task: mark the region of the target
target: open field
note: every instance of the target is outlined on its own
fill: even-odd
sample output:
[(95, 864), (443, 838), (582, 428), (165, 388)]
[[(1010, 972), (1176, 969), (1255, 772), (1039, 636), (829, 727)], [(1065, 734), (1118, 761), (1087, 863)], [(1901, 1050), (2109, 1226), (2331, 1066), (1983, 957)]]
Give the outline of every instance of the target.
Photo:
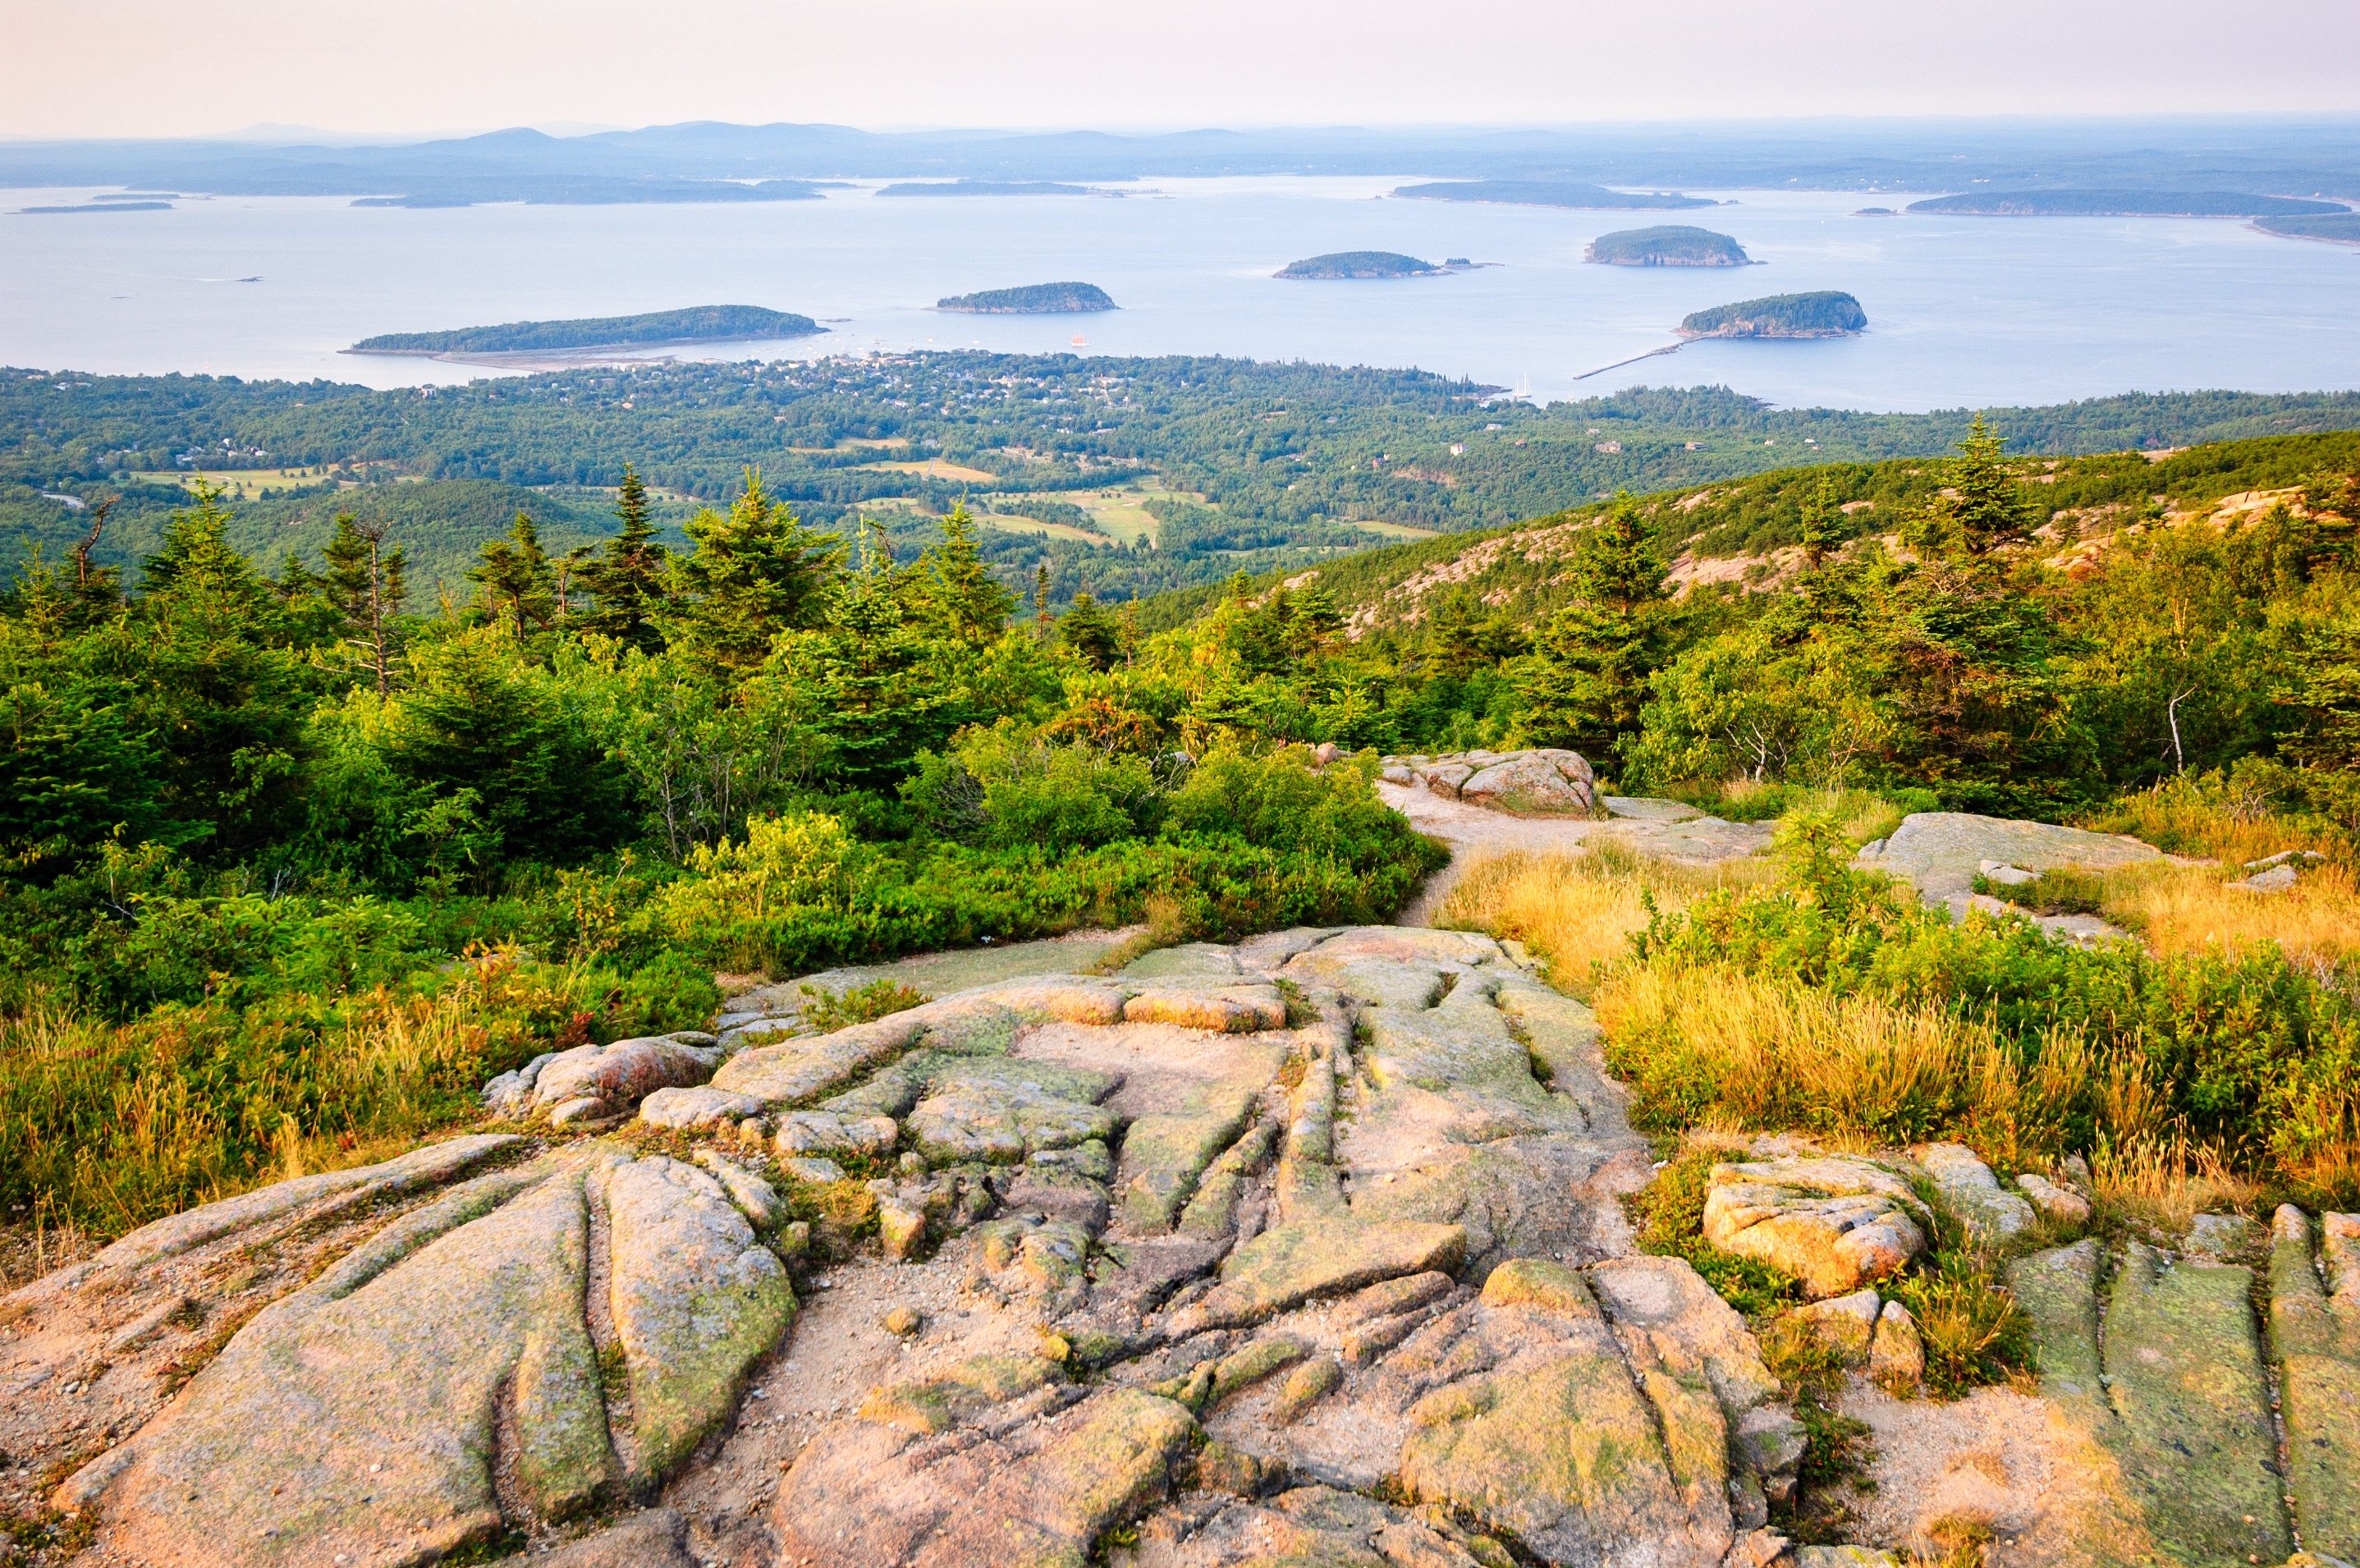
[(1360, 520), (1354, 520), (1351, 525), (1362, 531), (1390, 538), (1406, 540), (1420, 540), (1437, 537), (1439, 531), (1399, 523)]
[(327, 476), (321, 466), (296, 466), (268, 469), (218, 470), (165, 470), (135, 472), (131, 477), (142, 482), (191, 488), (200, 478), (213, 485), (233, 500), (246, 500), (321, 483)]
[(1020, 515), (988, 513), (978, 513), (974, 520), (980, 525), (1005, 532), (1030, 534), (1069, 541), (1097, 546), (1108, 546), (1115, 542), (1105, 535), (1092, 532), (1063, 523), (1051, 522)]
[(1000, 475), (935, 458), (927, 460), (887, 461), (861, 465), (866, 470), (919, 474), (931, 478), (958, 480), (981, 484), (996, 484), (1000, 482)]

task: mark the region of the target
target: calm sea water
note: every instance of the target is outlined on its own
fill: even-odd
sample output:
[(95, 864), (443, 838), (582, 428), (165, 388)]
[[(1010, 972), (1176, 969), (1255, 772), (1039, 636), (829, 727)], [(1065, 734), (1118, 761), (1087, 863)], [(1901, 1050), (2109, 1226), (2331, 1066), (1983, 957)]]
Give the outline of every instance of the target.
[[(482, 368), (334, 352), (370, 334), (737, 302), (836, 318), (826, 337), (717, 351), (727, 359), (973, 345), (1022, 353), (1066, 349), (1077, 332), (1095, 354), (1194, 353), (1426, 368), (1561, 398), (1635, 384), (1726, 384), (1780, 404), (1903, 411), (1974, 404), (2033, 404), (2137, 389), (2302, 390), (2360, 388), (2360, 251), (2266, 236), (2233, 220), (1857, 218), (1863, 202), (1902, 206), (1907, 196), (1721, 192), (1732, 204), (1668, 215), (1384, 200), (1395, 178), (1149, 181), (1121, 199), (1056, 197), (880, 199), (865, 185), (814, 202), (737, 205), (360, 209), (340, 200), (219, 198), (158, 213), (20, 217), (14, 208), (80, 200), (87, 192), (0, 192), (0, 364), (102, 372), (202, 372), (399, 385), (478, 378)], [(1872, 331), (1849, 341), (1707, 343), (1579, 382), (1578, 374), (1665, 343), (1687, 312), (1762, 293), (1846, 289), (1864, 302)], [(1733, 235), (1765, 265), (1742, 269), (1629, 269), (1582, 264), (1581, 247), (1597, 234), (1661, 220), (1695, 223)], [(1069, 278), (1101, 284), (1124, 309), (1088, 317), (960, 317), (924, 308), (949, 293)], [(1456, 275), (1387, 281), (1286, 282), (1268, 275), (1296, 257), (1360, 247), (1502, 264)]]

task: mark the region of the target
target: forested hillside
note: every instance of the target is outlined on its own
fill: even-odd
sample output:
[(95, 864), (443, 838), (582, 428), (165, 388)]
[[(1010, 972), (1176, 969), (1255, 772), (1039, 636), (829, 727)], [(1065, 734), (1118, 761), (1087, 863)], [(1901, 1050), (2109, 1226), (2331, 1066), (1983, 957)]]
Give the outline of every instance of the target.
[[(553, 541), (602, 528), (625, 461), (660, 490), (658, 519), (675, 528), (699, 502), (727, 499), (748, 464), (810, 523), (836, 528), (866, 513), (885, 526), (905, 558), (934, 537), (932, 520), (963, 499), (986, 525), (978, 544), (1006, 585), (1029, 588), (1045, 563), (1056, 603), (1080, 591), (1120, 600), (1278, 566), (1298, 568), (1380, 540), (1382, 530), (1495, 527), (1612, 495), (1719, 482), (1818, 458), (1855, 462), (1944, 452), (1966, 432), (1970, 411), (1900, 416), (1777, 410), (1723, 389), (1646, 389), (1540, 408), (1423, 373), (1199, 358), (1146, 360), (944, 354), (792, 363), (567, 372), (381, 392), (332, 384), (0, 372), (0, 559), (39, 546), (57, 561), (88, 532), (68, 502), (122, 496), (93, 558), (128, 568), (148, 553), (192, 472), (268, 483), (273, 499), (238, 509), (241, 548), (316, 553), (340, 510), (402, 530), (421, 582), (456, 583), (481, 541), (506, 527), (516, 508), (487, 511), (482, 489), (442, 491), (441, 481), (480, 480), (538, 490), (545, 500), (518, 499)], [(2016, 451), (2092, 453), (2360, 426), (2360, 396), (2200, 393), (2123, 398), (1993, 414)]]

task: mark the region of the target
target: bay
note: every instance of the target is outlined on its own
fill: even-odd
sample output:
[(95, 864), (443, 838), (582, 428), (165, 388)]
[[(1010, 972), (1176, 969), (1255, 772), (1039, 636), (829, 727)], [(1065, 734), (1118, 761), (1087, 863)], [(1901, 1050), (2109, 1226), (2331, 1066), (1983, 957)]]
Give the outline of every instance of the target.
[[(807, 202), (673, 206), (499, 206), (408, 211), (311, 197), (183, 200), (170, 211), (28, 216), (16, 208), (81, 202), (97, 191), (0, 191), (0, 364), (107, 373), (184, 372), (399, 385), (457, 382), (494, 373), (480, 367), (337, 353), (365, 335), (522, 320), (621, 314), (706, 303), (763, 304), (830, 321), (825, 336), (668, 354), (733, 359), (937, 348), (1131, 355), (1196, 354), (1423, 368), (1553, 398), (1604, 393), (1621, 386), (1724, 384), (1777, 404), (1886, 411), (2041, 403), (2136, 390), (2320, 390), (2360, 388), (2360, 251), (2266, 235), (2234, 220), (1859, 217), (1862, 205), (1906, 206), (1905, 192), (1710, 192), (1729, 204), (1666, 214), (1393, 200), (1393, 178), (1252, 178), (1137, 181), (1121, 196), (880, 198), (868, 181)], [(1675, 341), (1669, 329), (1689, 311), (1764, 293), (1841, 288), (1863, 300), (1872, 328), (1859, 338), (1807, 342), (1710, 342), (1579, 380), (1581, 373)], [(1617, 269), (1583, 263), (1582, 247), (1599, 234), (1667, 220), (1731, 233), (1764, 265), (1739, 269)], [(1124, 308), (1088, 316), (972, 317), (928, 309), (943, 295), (1064, 279), (1098, 283)], [(1440, 277), (1346, 282), (1281, 281), (1269, 275), (1297, 257), (1366, 247), (1499, 264)]]

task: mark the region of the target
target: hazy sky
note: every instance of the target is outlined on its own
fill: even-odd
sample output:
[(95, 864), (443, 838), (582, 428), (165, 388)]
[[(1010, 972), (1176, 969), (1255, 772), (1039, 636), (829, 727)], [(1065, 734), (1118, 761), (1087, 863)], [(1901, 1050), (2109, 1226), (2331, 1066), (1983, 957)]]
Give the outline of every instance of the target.
[(687, 120), (825, 121), (869, 126), (1525, 123), (1804, 115), (2360, 111), (2360, 0), (0, 0), (0, 31), (15, 64), (0, 103), (0, 137), (181, 136), (275, 121), (352, 132), (412, 132), (564, 122), (635, 126)]

